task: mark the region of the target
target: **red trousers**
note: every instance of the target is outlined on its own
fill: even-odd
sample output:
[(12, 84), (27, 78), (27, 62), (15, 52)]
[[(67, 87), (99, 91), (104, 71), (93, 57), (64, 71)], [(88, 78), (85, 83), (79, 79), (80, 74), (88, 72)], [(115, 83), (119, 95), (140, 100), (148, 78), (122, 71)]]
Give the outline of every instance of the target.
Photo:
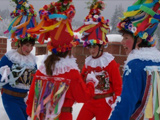
[(96, 120), (108, 120), (108, 118), (111, 112), (111, 107), (106, 103), (105, 99), (100, 99), (96, 100), (92, 100), (89, 102), (84, 104), (77, 118), (77, 120), (92, 120), (95, 116), (96, 118)]
[(72, 120), (72, 113), (68, 112), (62, 112), (60, 115), (58, 120)]

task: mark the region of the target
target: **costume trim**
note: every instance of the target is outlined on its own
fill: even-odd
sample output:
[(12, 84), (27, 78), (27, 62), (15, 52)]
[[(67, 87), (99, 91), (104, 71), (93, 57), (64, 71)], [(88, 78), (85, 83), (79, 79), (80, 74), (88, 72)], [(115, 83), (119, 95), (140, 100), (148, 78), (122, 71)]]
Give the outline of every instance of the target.
[(147, 75), (146, 85), (144, 94), (142, 100), (141, 104), (132, 115), (130, 120), (139, 120), (143, 118), (144, 119), (154, 119), (156, 120), (160, 118), (159, 116), (160, 112), (159, 99), (160, 101), (160, 84), (159, 86), (160, 80), (160, 66), (146, 66), (144, 70), (146, 71)]
[(142, 48), (136, 49), (132, 51), (131, 52), (127, 58), (126, 62), (125, 60), (125, 65), (130, 61), (136, 59), (142, 60), (143, 61), (147, 61), (151, 60), (153, 62), (160, 62), (160, 56), (159, 58), (160, 54), (160, 51), (155, 47), (149, 47), (151, 48), (144, 47), (146, 48)]
[(18, 53), (17, 50), (13, 50), (12, 48), (12, 50), (8, 52), (5, 54), (8, 59), (13, 63), (18, 63), (21, 67), (26, 66), (26, 68), (30, 69), (31, 67), (31, 69), (35, 67), (36, 63), (36, 57), (30, 53), (29, 55), (25, 56)]
[(85, 61), (86, 68), (88, 66), (95, 68), (98, 67), (104, 67), (108, 66), (109, 63), (113, 60), (114, 60), (114, 55), (113, 57), (110, 53), (104, 52), (102, 56), (98, 58), (94, 59), (92, 56), (87, 57)]
[[(76, 58), (67, 56), (66, 58), (60, 58), (60, 59), (57, 63), (56, 61), (55, 68), (51, 68), (55, 70), (53, 72), (52, 75), (56, 75), (63, 74), (70, 71), (71, 70), (76, 70), (80, 71), (76, 62)], [(42, 64), (39, 68), (39, 71), (44, 74), (47, 75), (45, 65), (43, 62)]]

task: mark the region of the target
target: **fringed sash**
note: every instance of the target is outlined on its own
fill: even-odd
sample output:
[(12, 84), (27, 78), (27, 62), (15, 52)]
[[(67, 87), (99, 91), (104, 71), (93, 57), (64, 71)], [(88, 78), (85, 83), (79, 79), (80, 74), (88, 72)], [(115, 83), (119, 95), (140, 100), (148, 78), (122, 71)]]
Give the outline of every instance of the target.
[(160, 120), (160, 66), (148, 66), (145, 68), (147, 75), (146, 86), (143, 98), (142, 97), (142, 102), (139, 108), (137, 108), (137, 109), (134, 114), (133, 113), (130, 119), (131, 120)]
[(70, 81), (71, 80), (59, 77), (50, 77), (40, 76), (36, 76), (35, 91), (34, 99), (32, 108), (32, 112), (31, 119), (34, 120), (57, 120), (58, 117), (61, 111), (62, 106), (64, 102), (65, 96), (66, 93), (69, 87)]

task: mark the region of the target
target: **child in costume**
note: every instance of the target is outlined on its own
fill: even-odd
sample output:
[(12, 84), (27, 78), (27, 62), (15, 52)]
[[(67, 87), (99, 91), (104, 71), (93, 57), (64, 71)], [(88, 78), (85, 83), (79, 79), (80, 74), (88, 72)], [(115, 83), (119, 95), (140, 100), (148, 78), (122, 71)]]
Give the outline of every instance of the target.
[(77, 120), (92, 120), (95, 116), (97, 120), (107, 120), (111, 112), (112, 108), (114, 108), (116, 98), (121, 95), (122, 86), (122, 82), (119, 70), (119, 66), (114, 59), (112, 55), (107, 52), (102, 52), (104, 51), (104, 47), (107, 45), (108, 41), (106, 35), (109, 30), (108, 20), (104, 20), (104, 17), (100, 15), (101, 10), (105, 9), (104, 8), (104, 3), (101, 1), (94, 0), (90, 8), (90, 12), (89, 14), (85, 19), (84, 25), (75, 31), (82, 33), (82, 40), (84, 40), (84, 47), (88, 47), (89, 51), (91, 55), (90, 56), (86, 58), (84, 68), (83, 66), (82, 73), (83, 78), (87, 83), (86, 76), (92, 72), (96, 75), (96, 77), (99, 81), (99, 83), (95, 88), (94, 96), (90, 101), (85, 103), (82, 108), (78, 116)]
[(34, 21), (35, 21), (36, 14), (34, 12), (34, 8), (30, 5), (29, 5), (27, 1), (14, 1), (17, 5), (16, 10), (10, 15), (14, 18), (8, 29), (5, 33), (9, 32), (10, 37), (11, 35), (12, 41), (19, 47), (15, 50), (11, 50), (5, 54), (2, 58), (0, 62), (0, 84), (2, 96), (2, 99), (3, 105), (10, 120), (27, 120), (26, 105), (24, 99), (27, 95), (28, 90), (29, 91), (33, 76), (36, 70), (36, 63), (35, 56), (34, 56), (30, 53), (32, 50), (35, 43), (36, 38), (37, 39), (36, 35), (32, 35), (27, 33), (26, 30), (31, 27), (33, 27), (36, 25)]
[(123, 83), (123, 88), (121, 96), (121, 102), (117, 103), (117, 105), (110, 118), (110, 120), (118, 120), (116, 119), (123, 120), (156, 120), (160, 119), (159, 114), (160, 114), (159, 109), (159, 98), (160, 92), (159, 94), (160, 70), (160, 53), (155, 46), (156, 41), (153, 38), (154, 33), (157, 28), (160, 21), (160, 17), (159, 13), (160, 7), (160, 0), (137, 0), (132, 6), (128, 7), (128, 12), (124, 13), (124, 17), (118, 25), (118, 27), (123, 36), (122, 45), (123, 45), (128, 56), (124, 66)]
[(69, 50), (74, 46), (78, 44), (77, 39), (73, 39), (73, 31), (71, 25), (72, 18), (73, 18), (75, 13), (75, 9), (73, 5), (71, 5), (72, 0), (60, 0), (57, 2), (53, 2), (49, 5), (45, 5), (40, 11), (40, 15), (42, 19), (40, 24), (36, 27), (27, 31), (34, 33), (39, 33), (40, 35), (38, 42), (42, 43), (50, 37), (50, 40), (47, 45), (48, 49), (52, 54), (47, 56), (37, 71), (34, 77), (34, 79), (29, 92), (29, 96), (27, 102), (27, 113), (32, 120), (56, 119), (61, 120), (72, 120), (72, 107), (75, 101), (80, 102), (85, 102), (93, 97), (94, 93), (94, 85), (96, 86), (98, 83), (98, 79), (97, 81), (91, 73), (88, 77), (88, 84), (86, 85), (83, 81), (79, 72), (78, 66), (76, 63), (76, 59), (70, 56), (69, 55)]

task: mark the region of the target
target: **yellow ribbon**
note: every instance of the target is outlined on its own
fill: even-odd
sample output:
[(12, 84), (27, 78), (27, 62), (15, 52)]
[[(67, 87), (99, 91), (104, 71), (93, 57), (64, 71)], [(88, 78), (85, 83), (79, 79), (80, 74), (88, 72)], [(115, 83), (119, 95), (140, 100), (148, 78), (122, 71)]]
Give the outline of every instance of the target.
[(102, 39), (104, 42), (105, 44), (106, 42), (105, 37), (105, 33), (106, 35), (108, 31), (104, 28), (102, 27), (100, 28), (102, 32)]
[(106, 33), (107, 35), (108, 32), (105, 28), (101, 27), (102, 32)]
[(86, 26), (82, 28), (79, 32), (80, 34), (85, 31), (90, 29), (91, 28), (96, 26), (96, 24), (93, 24)]
[(57, 26), (61, 24), (62, 21), (60, 21), (55, 24), (51, 26), (47, 27), (41, 27), (45, 30), (43, 31), (41, 31), (40, 34), (43, 33), (45, 33), (49, 31), (54, 30)]
[(145, 114), (145, 118), (152, 118), (153, 112), (153, 103), (152, 105), (153, 101), (152, 96), (153, 87), (151, 87), (151, 91), (150, 94), (147, 105), (146, 104)]
[(146, 0), (145, 4), (146, 3), (152, 3), (154, 1), (152, 0)]
[(67, 29), (70, 35), (73, 36), (74, 35), (73, 31), (69, 25), (69, 21), (67, 19), (66, 27), (67, 25)]
[(158, 93), (158, 98), (159, 106), (157, 110), (156, 111), (159, 115), (160, 113), (160, 76), (158, 72), (159, 71), (156, 71), (157, 81), (157, 85), (158, 89), (157, 87)]
[(35, 104), (35, 99), (33, 99), (32, 112), (31, 116), (31, 120), (34, 120), (34, 112), (35, 106), (34, 108)]
[(131, 17), (136, 15), (142, 10), (137, 10), (135, 11), (125, 12), (123, 13), (125, 17)]
[(103, 23), (103, 27), (106, 27), (104, 28), (109, 29), (109, 26), (108, 26), (104, 24)]
[(97, 2), (93, 9), (96, 9), (98, 7), (98, 3)]
[(55, 97), (63, 91), (65, 87), (65, 85), (63, 85), (55, 94), (53, 100), (55, 100)]

